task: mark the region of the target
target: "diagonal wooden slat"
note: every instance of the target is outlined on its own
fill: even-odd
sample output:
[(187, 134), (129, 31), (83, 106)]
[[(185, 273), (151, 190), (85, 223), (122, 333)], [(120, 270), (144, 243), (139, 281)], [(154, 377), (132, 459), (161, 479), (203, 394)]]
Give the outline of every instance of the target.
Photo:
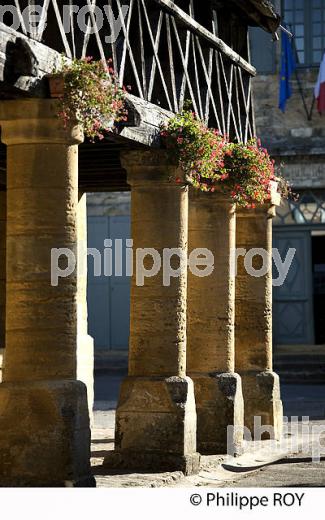
[(57, 0), (52, 0), (54, 10), (58, 24), (59, 29), (64, 46), (66, 54), (69, 58), (73, 58), (72, 53), (66, 36), (64, 27), (62, 21), (60, 11), (57, 2)]
[(141, 65), (142, 75), (142, 83), (143, 89), (144, 99), (148, 99), (147, 81), (146, 62), (144, 48), (144, 39), (143, 24), (141, 8), (140, 0), (137, 0), (138, 15), (139, 23), (139, 27), (140, 43), (141, 41), (140, 48)]
[[(185, 55), (183, 65), (184, 63), (184, 68), (180, 91), (179, 102), (180, 108), (183, 109), (185, 99), (186, 83), (187, 77), (189, 77), (187, 73), (188, 69), (189, 56), (190, 48), (191, 35), (190, 31), (186, 31), (186, 32)], [(193, 94), (193, 100), (194, 98), (194, 92)], [(174, 17), (173, 20), (174, 22)], [(176, 28), (176, 23), (175, 26)]]
[(42, 40), (44, 31), (46, 26), (47, 21), (48, 11), (50, 0), (44, 0), (41, 16), (38, 27), (37, 36), (37, 40), (40, 41)]
[[(91, 23), (90, 18), (88, 15), (87, 24), (87, 28), (84, 36), (82, 49), (81, 56), (83, 58), (85, 58), (87, 54), (87, 50), (91, 32)], [(95, 6), (96, 0), (92, 0)]]
[(72, 45), (73, 53), (73, 57), (76, 58), (76, 53), (75, 34), (74, 18), (73, 5), (73, 1), (75, 0), (69, 0), (69, 13), (70, 21), (71, 33)]
[[(195, 41), (195, 37), (193, 33), (191, 33), (190, 37), (192, 45), (192, 50), (194, 66), (195, 78), (197, 94), (199, 107), (199, 115), (202, 120), (204, 119), (204, 115), (202, 103), (202, 99), (200, 85), (198, 70)], [(195, 19), (195, 15), (194, 0), (190, 0), (189, 11), (190, 16), (194, 19)], [(183, 75), (183, 79), (184, 81), (184, 77)]]
[(217, 76), (218, 90), (218, 94), (219, 98), (220, 108), (222, 127), (221, 131), (224, 136), (227, 133), (225, 119), (225, 115), (224, 104), (222, 87), (220, 71), (219, 56), (219, 52), (221, 52), (216, 50), (214, 51), (215, 55), (215, 60)]
[(156, 33), (156, 36), (154, 37), (150, 26), (149, 31), (152, 35), (152, 39), (154, 47), (154, 52), (155, 54), (153, 58), (151, 67), (150, 78), (148, 93), (148, 101), (151, 101), (155, 78), (157, 65), (157, 60), (158, 62), (160, 58), (156, 59), (156, 54), (158, 57), (158, 52), (160, 41), (161, 32), (163, 17), (163, 13), (164, 12), (160, 11), (159, 16)]
[(122, 11), (120, 0), (116, 0), (118, 8), (119, 15), (121, 19), (122, 30), (125, 38), (124, 43), (123, 50), (124, 60), (122, 59), (119, 74), (120, 85), (123, 86), (125, 65), (126, 51), (128, 51), (129, 56), (131, 64), (138, 90), (140, 98), (144, 99), (143, 92), (133, 54), (132, 48), (129, 39), (129, 35), (131, 19), (133, 11), (134, 0), (130, 0), (130, 4), (128, 14), (127, 26), (126, 27)]
[[(183, 48), (182, 47), (179, 36), (176, 23), (174, 18), (172, 18), (172, 23), (177, 43), (182, 63), (183, 69), (187, 83), (194, 109), (197, 114), (198, 110), (194, 94), (189, 76), (188, 71), (188, 64), (186, 60), (186, 56), (184, 56)], [(179, 108), (181, 111), (183, 107), (181, 96), (180, 95)], [(184, 93), (183, 95), (183, 104), (184, 102)]]
[(218, 37), (219, 32), (218, 28), (218, 24), (217, 13), (215, 9), (213, 9), (212, 12), (212, 32), (214, 36)]
[(252, 93), (251, 90), (251, 82), (249, 77), (248, 80), (248, 84), (247, 93), (246, 95), (244, 85), (241, 68), (240, 70), (239, 68), (239, 77), (241, 88), (242, 96), (242, 100), (244, 104), (246, 119), (245, 119), (244, 142), (247, 142), (248, 138), (248, 137), (252, 137), (252, 132), (250, 120), (250, 113)]
[(20, 10), (19, 0), (15, 0), (15, 5), (17, 12), (17, 13), (22, 30), (25, 35), (27, 35), (27, 31), (24, 19), (22, 15), (21, 8)]
[(173, 49), (171, 35), (170, 20), (170, 16), (166, 12), (165, 16), (166, 20), (167, 40), (167, 41), (169, 60), (171, 79), (172, 91), (173, 95), (174, 109), (176, 113), (179, 111), (178, 104), (176, 86), (175, 70), (174, 65)]
[[(210, 100), (214, 99), (211, 88), (212, 79), (213, 65), (213, 57), (214, 51), (213, 49), (209, 49), (209, 57), (208, 78), (208, 87), (206, 95), (205, 114), (205, 121), (207, 125), (209, 120), (210, 104)], [(220, 132), (223, 129), (219, 128)]]
[(196, 52), (195, 39), (195, 35), (193, 34), (191, 35), (192, 45), (192, 49), (194, 65), (195, 77), (196, 86), (198, 98), (199, 108), (199, 115), (202, 120), (204, 119), (204, 114), (202, 102), (201, 91), (199, 77), (197, 59)]
[[(125, 68), (127, 52), (128, 48), (128, 36), (127, 38), (124, 32), (124, 38), (122, 54), (119, 72), (120, 84), (121, 87), (123, 85)], [(125, 28), (127, 36), (129, 33), (131, 20), (133, 8), (133, 1), (131, 1), (130, 5), (126, 24)]]
[(144, 13), (150, 38), (151, 43), (154, 56), (158, 69), (161, 79), (163, 88), (166, 98), (169, 110), (173, 111), (172, 110), (172, 106), (167, 86), (164, 78), (164, 74), (161, 66), (159, 57), (156, 49), (155, 42), (151, 28), (150, 22), (145, 2), (145, 0), (141, 0)]
[[(222, 88), (220, 71), (219, 56), (219, 51), (215, 49), (214, 52), (216, 72), (218, 89), (218, 94), (220, 110), (221, 118), (221, 132), (224, 136), (226, 133), (225, 115), (224, 110), (224, 104)], [(212, 31), (214, 36), (218, 37), (218, 24), (217, 13), (215, 9), (213, 9), (212, 14)]]
[(202, 67), (203, 69), (206, 82), (208, 91), (212, 104), (219, 131), (221, 131), (221, 127), (218, 114), (213, 94), (211, 88), (211, 84), (204, 57), (202, 49), (198, 36), (196, 36), (196, 42), (201, 60)]
[(219, 53), (220, 63), (221, 63), (222, 75), (224, 82), (226, 90), (228, 104), (227, 109), (227, 117), (226, 132), (229, 136), (230, 132), (230, 128), (231, 118), (232, 117), (237, 140), (240, 140), (240, 138), (234, 113), (232, 105), (233, 78), (233, 70), (234, 66), (231, 62), (229, 65), (229, 74), (230, 78), (228, 83), (222, 53)]
[(242, 118), (241, 110), (241, 106), (239, 96), (238, 74), (238, 69), (236, 65), (234, 68), (234, 84), (236, 100), (237, 112), (237, 118), (239, 130), (240, 138), (241, 142), (243, 142)]
[(89, 8), (91, 23), (92, 21), (92, 25), (95, 30), (95, 36), (100, 55), (103, 62), (104, 63), (106, 63), (106, 59), (104, 51), (101, 40), (99, 35), (99, 31), (97, 26), (97, 22), (94, 13), (94, 9), (96, 5), (96, 0), (92, 3), (91, 0), (87, 0), (87, 4)]
[[(113, 23), (110, 28), (111, 30), (111, 49), (113, 64), (114, 70), (118, 71), (118, 64), (116, 48), (116, 41), (115, 28)], [(108, 0), (108, 6), (111, 10), (112, 13), (113, 11), (113, 0)]]

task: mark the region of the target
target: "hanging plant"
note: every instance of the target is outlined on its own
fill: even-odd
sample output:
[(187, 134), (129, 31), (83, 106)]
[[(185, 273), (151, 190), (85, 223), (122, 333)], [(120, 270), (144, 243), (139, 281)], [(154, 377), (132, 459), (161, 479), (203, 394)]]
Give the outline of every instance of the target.
[(224, 148), (227, 142), (225, 138), (216, 130), (209, 129), (193, 112), (186, 110), (170, 119), (167, 124), (161, 128), (161, 135), (164, 145), (174, 156), (175, 152), (178, 156), (179, 162), (188, 182), (194, 186), (204, 191), (212, 191), (215, 183), (220, 180), (224, 172)]
[[(231, 197), (239, 206), (247, 206), (254, 207), (257, 203), (261, 204), (270, 200), (272, 188), (278, 180), (275, 174), (274, 162), (270, 157), (266, 149), (261, 147), (260, 141), (256, 139), (252, 139), (245, 144), (241, 143), (228, 143), (225, 149), (225, 154), (224, 161), (227, 174), (226, 180), (227, 188), (230, 192)], [(282, 192), (283, 183), (278, 184)], [(288, 184), (283, 180), (286, 186)]]
[(258, 203), (263, 203), (270, 200), (272, 190), (277, 183), (279, 193), (286, 198), (290, 195), (290, 187), (284, 178), (275, 173), (274, 161), (270, 157), (266, 149), (261, 147), (260, 141), (256, 139), (251, 140), (246, 144), (229, 142), (228, 137), (222, 135), (216, 130), (208, 128), (193, 112), (186, 110), (170, 119), (161, 129), (161, 137), (166, 148), (178, 156), (180, 166), (184, 173), (187, 181), (196, 188), (206, 192), (220, 191), (229, 195), (232, 200), (240, 206), (253, 207)]
[(111, 66), (111, 59), (106, 62), (100, 61), (94, 61), (90, 56), (83, 59), (76, 59), (68, 63), (64, 61), (59, 71), (49, 76), (51, 95), (59, 99), (58, 117), (62, 120), (65, 127), (71, 122), (76, 122), (82, 126), (85, 135), (92, 141), (96, 138), (103, 139), (106, 132), (113, 131), (115, 123), (126, 120), (127, 112), (124, 104), (125, 90), (119, 87), (117, 76)]

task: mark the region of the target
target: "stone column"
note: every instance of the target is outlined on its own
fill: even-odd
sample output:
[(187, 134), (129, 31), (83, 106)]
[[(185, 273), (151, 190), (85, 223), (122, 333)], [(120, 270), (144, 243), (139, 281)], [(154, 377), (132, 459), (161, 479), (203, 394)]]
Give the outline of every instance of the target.
[(87, 194), (79, 192), (78, 213), (77, 229), (78, 235), (78, 261), (77, 270), (78, 274), (77, 291), (77, 303), (78, 307), (77, 320), (77, 332), (78, 336), (77, 347), (77, 379), (84, 382), (87, 388), (88, 405), (91, 424), (93, 421), (94, 390), (94, 341), (92, 337), (88, 335), (88, 320), (87, 297)]
[[(279, 376), (272, 371), (272, 219), (275, 214), (275, 205), (266, 204), (257, 206), (254, 210), (242, 209), (238, 211), (237, 226), (237, 247), (244, 250), (238, 249), (236, 289), (236, 368), (242, 378), (245, 409), (245, 425), (253, 435), (254, 431), (254, 417), (263, 425), (273, 427), (273, 433), (266, 430), (262, 438), (277, 438), (281, 437), (283, 412), (280, 396)], [(243, 254), (246, 249), (247, 253), (245, 260)], [(260, 252), (262, 247), (262, 257)]]
[(188, 350), (187, 371), (194, 383), (198, 425), (197, 430), (198, 452), (206, 454), (237, 453), (241, 451), (243, 431), (243, 402), (240, 376), (235, 373), (234, 360), (234, 326), (235, 284), (234, 275), (231, 271), (231, 254), (235, 246), (235, 227), (236, 223), (235, 206), (221, 193), (204, 193), (191, 188), (190, 193), (189, 228), (189, 249), (191, 264), (196, 263), (192, 260), (193, 250), (198, 249), (209, 250), (214, 267), (211, 274), (204, 276), (190, 268), (188, 284)]
[(1, 383), (2, 376), (3, 358), (5, 342), (5, 309), (6, 291), (5, 287), (6, 279), (6, 210), (6, 191), (0, 191), (0, 381)]
[[(78, 144), (83, 141), (79, 126), (66, 130), (56, 116), (56, 105), (53, 100), (29, 100), (5, 101), (0, 103), (0, 118), (2, 130), (2, 140), (7, 146), (7, 257), (6, 358), (3, 382), (0, 386), (0, 485), (27, 486), (91, 485), (94, 481), (90, 476), (90, 433), (86, 389), (84, 384), (76, 379), (77, 322), (76, 269), (55, 285), (51, 277), (51, 249), (63, 248), (75, 254), (69, 259), (72, 264), (76, 254), (78, 190)], [(62, 270), (67, 267), (67, 259), (63, 254), (58, 263)]]
[[(166, 153), (160, 150), (147, 151), (133, 151), (123, 155), (122, 162), (128, 173), (128, 181), (132, 189), (132, 230), (134, 261), (134, 274), (132, 278), (129, 359), (129, 374), (122, 384), (116, 417), (115, 451), (105, 460), (106, 464), (126, 467), (130, 470), (157, 471), (181, 470), (187, 474), (198, 471), (199, 456), (196, 452), (196, 419), (193, 383), (186, 375), (186, 302), (187, 272), (186, 265), (182, 265), (181, 274), (170, 279), (170, 284), (163, 280), (163, 269), (153, 271), (151, 277), (145, 278), (142, 285), (140, 276), (143, 254), (139, 249), (150, 248), (149, 253), (156, 251), (155, 266), (163, 259), (164, 248), (174, 248), (186, 256), (187, 250), (188, 216), (188, 188)], [(153, 258), (148, 254), (142, 263), (148, 271), (154, 269)], [(174, 270), (180, 263), (175, 254), (171, 262)]]

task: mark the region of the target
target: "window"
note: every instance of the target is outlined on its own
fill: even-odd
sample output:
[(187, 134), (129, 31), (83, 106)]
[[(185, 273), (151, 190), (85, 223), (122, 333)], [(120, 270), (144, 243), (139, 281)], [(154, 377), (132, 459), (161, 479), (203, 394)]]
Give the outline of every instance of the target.
[(313, 191), (309, 191), (297, 192), (299, 196), (298, 201), (290, 200), (283, 200), (281, 204), (277, 209), (277, 215), (274, 221), (275, 225), (307, 224), (325, 224), (325, 190), (315, 190)]
[(325, 0), (283, 0), (283, 20), (292, 31), (295, 36), (295, 40), (299, 64), (307, 66), (319, 65), (324, 51), (325, 43)]

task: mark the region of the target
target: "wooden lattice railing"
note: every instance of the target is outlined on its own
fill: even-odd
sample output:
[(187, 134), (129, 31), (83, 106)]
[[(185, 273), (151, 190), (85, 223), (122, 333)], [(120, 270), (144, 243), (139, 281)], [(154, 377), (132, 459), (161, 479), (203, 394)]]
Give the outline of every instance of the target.
[[(252, 101), (251, 79), (255, 72), (254, 68), (221, 40), (218, 36), (218, 17), (215, 11), (211, 10), (211, 31), (196, 22), (193, 0), (188, 0), (188, 14), (170, 0), (110, 0), (106, 1), (86, 0), (24, 0), (11, 0), (16, 7), (21, 24), (19, 30), (29, 37), (65, 54), (70, 58), (90, 56), (100, 59), (112, 59), (121, 84), (131, 85), (131, 94), (173, 112), (181, 111), (186, 100), (191, 100), (193, 108), (206, 123), (244, 142), (255, 134)], [(42, 5), (40, 20), (32, 27), (26, 25), (26, 3)], [(104, 6), (112, 11), (115, 18), (120, 17), (120, 27), (116, 35), (104, 12)], [(77, 22), (81, 8), (88, 8), (88, 14), (83, 17), (85, 28), (81, 30)], [(103, 17), (99, 17), (95, 9), (102, 9)]]

